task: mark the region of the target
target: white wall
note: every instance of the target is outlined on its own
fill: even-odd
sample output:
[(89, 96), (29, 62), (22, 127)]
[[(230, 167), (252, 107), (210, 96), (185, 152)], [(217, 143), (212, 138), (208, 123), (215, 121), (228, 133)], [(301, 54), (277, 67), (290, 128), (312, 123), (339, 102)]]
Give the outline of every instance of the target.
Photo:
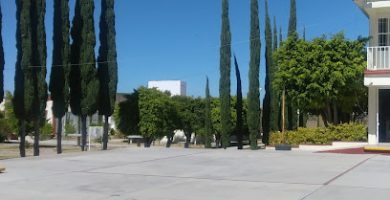
[(0, 111), (4, 111), (5, 109), (5, 102), (4, 104), (5, 100), (5, 98), (1, 104), (0, 102)]
[(378, 138), (379, 133), (378, 128), (379, 124), (378, 120), (379, 118), (378, 105), (379, 107), (378, 94), (378, 88), (374, 87), (369, 87), (369, 91), (368, 108), (368, 143), (372, 145), (378, 144), (379, 142)]
[(181, 96), (186, 96), (186, 84), (184, 81), (176, 80), (163, 80), (161, 81), (149, 81), (148, 84), (148, 88), (155, 88), (161, 91), (168, 91), (170, 92), (172, 96), (180, 95)]

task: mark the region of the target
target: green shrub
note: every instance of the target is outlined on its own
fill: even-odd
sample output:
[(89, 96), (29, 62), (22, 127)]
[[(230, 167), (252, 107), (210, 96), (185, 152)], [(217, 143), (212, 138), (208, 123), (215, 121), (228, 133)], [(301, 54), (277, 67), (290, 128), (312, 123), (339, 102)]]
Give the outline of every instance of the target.
[(53, 134), (53, 128), (51, 124), (49, 123), (45, 123), (45, 124), (41, 129), (40, 141), (41, 140), (47, 140), (51, 138), (52, 138)]
[(12, 134), (13, 130), (12, 132), (12, 126), (9, 121), (10, 120), (4, 119), (0, 119), (0, 142), (4, 142), (8, 135)]
[(76, 133), (76, 129), (75, 128), (72, 124), (73, 123), (66, 123), (65, 126), (65, 135), (72, 134)]
[[(286, 141), (289, 144), (296, 146), (302, 144), (321, 145), (330, 144), (335, 141), (356, 142), (363, 142), (367, 141), (367, 131), (365, 126), (361, 124), (355, 124), (344, 124), (336, 126), (331, 126), (327, 128), (300, 128), (295, 131), (288, 131), (284, 134), (287, 136)], [(272, 133), (270, 137), (270, 145), (274, 145), (284, 143), (284, 135), (279, 132), (277, 133)]]

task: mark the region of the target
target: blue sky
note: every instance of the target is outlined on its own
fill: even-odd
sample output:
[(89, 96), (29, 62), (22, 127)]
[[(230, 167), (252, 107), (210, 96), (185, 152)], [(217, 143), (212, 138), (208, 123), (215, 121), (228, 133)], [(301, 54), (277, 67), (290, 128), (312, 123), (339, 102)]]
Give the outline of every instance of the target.
[[(219, 68), (219, 41), (221, 22), (221, 0), (116, 0), (116, 16), (117, 44), (119, 71), (118, 92), (130, 92), (135, 88), (147, 84), (147, 80), (179, 79), (187, 82), (187, 91), (189, 95), (198, 96), (204, 96), (205, 77), (209, 76), (212, 96), (218, 96)], [(348, 38), (355, 39), (359, 36), (368, 36), (368, 20), (351, 0), (297, 0), (298, 30), (301, 34), (306, 26), (306, 38), (310, 39), (324, 34), (331, 35), (343, 30)], [(232, 50), (237, 56), (241, 72), (243, 88), (243, 93), (247, 95), (248, 87), (249, 46), (249, 10), (250, 0), (230, 0), (230, 17), (232, 36)], [(3, 35), (6, 65), (4, 73), (6, 90), (13, 90), (14, 81), (14, 69), (16, 57), (15, 38), (15, 2), (11, 0), (1, 0), (3, 16)], [(282, 28), (284, 39), (286, 34), (289, 15), (289, 0), (269, 0), (271, 18), (275, 15), (278, 27)], [(48, 67), (51, 63), (53, 10), (53, 0), (48, 0), (46, 21), (48, 56)], [(262, 46), (264, 49), (264, 0), (260, 0), (260, 13)], [(95, 0), (95, 28), (98, 37), (98, 21), (100, 13), (100, 1)], [(264, 57), (261, 59), (261, 86), (264, 86)], [(236, 91), (234, 71), (232, 71), (232, 94)], [(73, 16), (74, 0), (70, 0), (71, 4), (71, 14)], [(265, 55), (263, 48), (261, 54)]]

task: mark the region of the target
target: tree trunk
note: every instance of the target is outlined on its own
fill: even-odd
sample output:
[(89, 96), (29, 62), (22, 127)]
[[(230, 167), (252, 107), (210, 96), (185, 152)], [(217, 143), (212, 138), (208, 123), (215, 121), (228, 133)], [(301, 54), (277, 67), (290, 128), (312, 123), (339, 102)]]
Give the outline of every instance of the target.
[(57, 139), (57, 154), (61, 154), (62, 152), (62, 118), (58, 117), (57, 120), (57, 129), (56, 133)]
[(19, 127), (20, 125), (19, 129), (20, 141), (19, 147), (20, 151), (20, 156), (22, 157), (26, 157), (25, 146), (25, 120), (19, 120)]
[(333, 102), (333, 123), (334, 125), (338, 125), (339, 123), (338, 115), (338, 111), (336, 102)]
[(39, 119), (35, 119), (34, 122), (34, 153), (33, 155), (35, 156), (39, 156), (40, 152), (39, 153), (39, 148), (40, 132), (40, 121)]
[(170, 148), (173, 141), (173, 136), (167, 136), (167, 141), (166, 148)]
[(144, 140), (144, 147), (146, 148), (150, 148), (152, 141), (153, 140), (149, 137), (145, 137)]
[(186, 141), (184, 147), (185, 148), (189, 148), (189, 147), (191, 140), (191, 135), (193, 134), (189, 133), (187, 133), (185, 134), (186, 138)]
[(328, 127), (329, 126), (328, 122), (328, 118), (326, 112), (327, 111), (321, 111), (321, 116), (324, 123), (325, 127)]
[(109, 126), (108, 119), (109, 119), (108, 115), (105, 115), (104, 117), (105, 121), (104, 119), (104, 125), (103, 140), (103, 150), (107, 150), (108, 138), (108, 131), (109, 127), (107, 126)]
[[(327, 119), (327, 123), (328, 122), (332, 123), (333, 122), (332, 115), (332, 109), (330, 103), (328, 103), (327, 106), (326, 115)], [(327, 124), (326, 127), (328, 126)]]
[(303, 128), (304, 126), (305, 128), (305, 118), (304, 120), (305, 117), (302, 111), (300, 111), (299, 114), (299, 127)]
[(220, 148), (221, 146), (221, 134), (217, 133), (215, 136), (216, 140), (216, 148)]
[(82, 122), (81, 126), (83, 127), (81, 127), (82, 135), (81, 133), (82, 139), (81, 146), (81, 150), (84, 151), (86, 150), (87, 130), (87, 117), (88, 116), (84, 115), (82, 116), (81, 117), (81, 122)]
[(237, 145), (238, 150), (242, 150), (243, 148), (243, 139), (242, 130), (237, 130), (240, 132), (238, 134), (237, 132), (237, 137), (238, 147)]

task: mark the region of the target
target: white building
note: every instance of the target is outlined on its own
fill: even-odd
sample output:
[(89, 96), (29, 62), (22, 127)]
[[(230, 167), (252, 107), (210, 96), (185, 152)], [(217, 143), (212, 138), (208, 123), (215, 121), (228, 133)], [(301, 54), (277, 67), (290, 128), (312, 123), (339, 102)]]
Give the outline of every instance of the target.
[(367, 68), (364, 79), (364, 84), (369, 88), (368, 115), (368, 142), (373, 145), (381, 143), (386, 143), (390, 142), (390, 63), (390, 1), (386, 0), (353, 0), (355, 2), (369, 19), (370, 27), (369, 25), (371, 39), (367, 51)]
[(4, 111), (5, 109), (5, 98), (2, 102), (1, 104), (0, 102), (0, 111)]
[(170, 92), (172, 96), (186, 96), (186, 82), (178, 80), (161, 80), (159, 81), (149, 81), (148, 84), (148, 88), (155, 88), (159, 90), (164, 92), (166, 91)]

